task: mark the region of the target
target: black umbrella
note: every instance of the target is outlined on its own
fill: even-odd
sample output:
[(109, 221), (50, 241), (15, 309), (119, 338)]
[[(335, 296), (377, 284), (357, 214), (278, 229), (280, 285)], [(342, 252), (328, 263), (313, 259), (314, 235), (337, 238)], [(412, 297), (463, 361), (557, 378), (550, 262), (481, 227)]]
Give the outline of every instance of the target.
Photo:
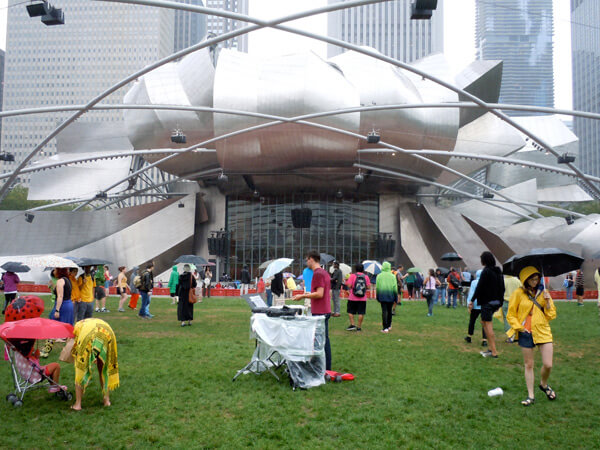
[(330, 263), (335, 260), (335, 257), (331, 255), (324, 253), (320, 253), (320, 261), (321, 265), (326, 265)]
[(181, 256), (175, 260), (175, 263), (193, 264), (196, 266), (200, 266), (208, 264), (208, 262), (203, 258), (199, 256), (195, 255), (183, 255)]
[(1, 268), (8, 272), (21, 273), (28, 272), (30, 271), (30, 267), (26, 265), (19, 262), (16, 262), (10, 261), (5, 263), (0, 267)]
[(507, 275), (513, 275), (518, 277), (521, 270), (528, 266), (533, 266), (540, 270), (544, 276), (557, 276), (579, 269), (584, 261), (584, 259), (574, 253), (557, 248), (536, 248), (525, 254), (515, 255), (508, 260), (503, 265), (503, 272)]
[(81, 257), (82, 258), (69, 257), (69, 259), (72, 259), (78, 266), (82, 267), (89, 266), (108, 265), (113, 264), (112, 262), (104, 259), (97, 258), (93, 258)]
[(454, 252), (450, 252), (442, 255), (440, 259), (444, 261), (461, 261), (463, 258), (461, 256)]
[(441, 274), (441, 275), (446, 276), (450, 273), (450, 270), (447, 268), (443, 267), (439, 267), (435, 270), (439, 270)]

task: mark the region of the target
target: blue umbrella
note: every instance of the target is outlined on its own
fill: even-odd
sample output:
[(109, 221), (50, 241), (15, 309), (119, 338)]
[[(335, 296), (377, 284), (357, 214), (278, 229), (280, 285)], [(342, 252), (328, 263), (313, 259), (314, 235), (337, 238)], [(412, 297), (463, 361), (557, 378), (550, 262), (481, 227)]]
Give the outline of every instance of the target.
[(373, 274), (371, 275), (376, 275), (380, 273), (381, 271), (381, 265), (379, 262), (371, 260), (365, 260), (364, 262), (363, 260), (364, 271)]
[(263, 278), (268, 278), (273, 276), (278, 273), (283, 271), (286, 268), (290, 266), (294, 259), (286, 258), (279, 258), (270, 263), (263, 274)]

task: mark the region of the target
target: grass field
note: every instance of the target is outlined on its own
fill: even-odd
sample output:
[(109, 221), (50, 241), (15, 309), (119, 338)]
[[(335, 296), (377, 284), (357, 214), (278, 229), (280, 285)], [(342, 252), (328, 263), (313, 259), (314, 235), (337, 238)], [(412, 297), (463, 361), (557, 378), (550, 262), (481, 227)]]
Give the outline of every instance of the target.
[[(520, 349), (515, 345), (499, 344), (500, 359), (482, 359), (478, 338), (470, 345), (463, 341), (468, 321), (466, 308), (451, 310), (438, 307), (428, 319), (423, 301), (403, 304), (389, 334), (380, 333), (380, 305), (370, 301), (362, 333), (343, 331), (348, 323), (345, 317), (331, 319), (330, 331), (334, 369), (355, 373), (356, 381), (327, 385), (304, 391), (292, 391), (286, 379), (279, 383), (269, 375), (242, 375), (234, 384), (231, 377), (250, 360), (255, 343), (249, 339), (249, 310), (240, 298), (211, 298), (196, 306), (194, 326), (181, 328), (170, 300), (155, 298), (150, 308), (156, 317), (151, 321), (140, 320), (131, 312), (100, 315), (112, 325), (118, 340), (121, 387), (111, 394), (112, 408), (103, 408), (97, 377), (87, 391), (81, 413), (71, 411), (67, 404), (40, 390), (26, 396), (21, 409), (0, 401), (1, 447), (53, 448), (70, 447), (121, 448), (129, 447), (226, 448), (252, 447), (263, 448), (490, 448), (599, 448), (600, 386), (598, 382), (600, 357), (600, 328), (596, 304), (588, 303), (582, 309), (573, 304), (558, 303), (558, 318), (552, 324), (555, 341), (555, 366), (550, 381), (559, 399), (551, 403), (536, 389), (536, 405), (526, 409), (518, 403), (526, 397)], [(5, 395), (13, 389), (7, 362), (0, 365), (0, 394)], [(62, 362), (62, 381), (73, 388), (73, 367)], [(502, 397), (489, 398), (486, 391), (499, 386), (505, 391)], [(116, 311), (116, 299), (109, 298), (109, 308)], [(536, 355), (536, 382), (541, 360)], [(59, 352), (55, 350), (48, 361), (56, 360)], [(502, 328), (496, 321), (496, 332)]]

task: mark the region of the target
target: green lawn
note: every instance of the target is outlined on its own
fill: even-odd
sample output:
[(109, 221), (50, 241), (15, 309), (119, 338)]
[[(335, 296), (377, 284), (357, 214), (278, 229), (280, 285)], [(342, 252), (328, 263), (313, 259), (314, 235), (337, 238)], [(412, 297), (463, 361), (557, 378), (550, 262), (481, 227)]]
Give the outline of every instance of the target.
[[(151, 321), (141, 321), (131, 312), (102, 314), (117, 333), (121, 387), (111, 394), (112, 408), (102, 408), (100, 388), (95, 377), (84, 399), (83, 412), (72, 412), (67, 405), (41, 390), (26, 396), (24, 406), (18, 410), (5, 401), (0, 401), (1, 447), (10, 448), (94, 447), (98, 448), (161, 447), (356, 448), (482, 448), (491, 446), (506, 448), (596, 448), (600, 445), (599, 324), (597, 305), (588, 302), (584, 308), (559, 302), (558, 317), (552, 324), (555, 341), (555, 367), (550, 381), (559, 399), (551, 403), (536, 389), (536, 405), (527, 409), (518, 404), (526, 396), (520, 350), (516, 345), (499, 344), (500, 360), (482, 359), (478, 339), (470, 345), (463, 341), (468, 321), (466, 309), (437, 308), (429, 319), (423, 302), (405, 303), (399, 310), (389, 334), (380, 333), (380, 305), (370, 301), (362, 333), (346, 333), (347, 318), (330, 319), (334, 369), (355, 373), (356, 381), (327, 385), (304, 391), (292, 391), (286, 379), (279, 383), (269, 375), (242, 375), (234, 384), (231, 377), (249, 361), (255, 343), (249, 339), (249, 310), (241, 298), (212, 298), (197, 306), (194, 326), (180, 328), (170, 300), (155, 298), (150, 306), (156, 317)], [(4, 395), (13, 389), (7, 362), (0, 365), (0, 392)], [(73, 367), (62, 362), (62, 382), (73, 387)], [(488, 398), (487, 391), (500, 385), (504, 389), (504, 397)], [(110, 309), (116, 310), (116, 298), (110, 298)], [(59, 352), (55, 350), (48, 361), (56, 360)], [(536, 358), (536, 378), (541, 363)]]

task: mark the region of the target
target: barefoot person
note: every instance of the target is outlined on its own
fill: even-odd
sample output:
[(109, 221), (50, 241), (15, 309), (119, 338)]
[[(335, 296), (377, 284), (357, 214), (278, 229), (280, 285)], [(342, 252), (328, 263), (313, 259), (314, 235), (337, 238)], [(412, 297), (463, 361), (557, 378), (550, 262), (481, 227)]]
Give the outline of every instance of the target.
[(511, 327), (511, 333), (522, 349), (525, 369), (525, 379), (528, 393), (528, 397), (520, 403), (525, 407), (534, 404), (534, 349), (537, 345), (542, 356), (541, 378), (539, 388), (543, 391), (549, 400), (556, 400), (556, 394), (548, 384), (548, 379), (552, 368), (553, 354), (553, 339), (550, 327), (549, 321), (556, 318), (556, 309), (548, 291), (540, 284), (541, 275), (537, 268), (530, 266), (521, 270), (519, 277), (523, 285), (512, 294), (509, 304), (507, 319)]
[(128, 297), (127, 290), (128, 286), (126, 273), (125, 275), (126, 267), (122, 266), (118, 268), (119, 272), (117, 278), (117, 293), (120, 297), (119, 301), (119, 305), (118, 312), (124, 312), (124, 306), (126, 301)]
[(104, 406), (110, 406), (109, 391), (116, 389), (119, 385), (119, 378), (117, 356), (117, 343), (115, 335), (111, 327), (101, 319), (92, 318), (77, 322), (73, 331), (75, 341), (72, 351), (75, 367), (75, 402), (71, 408), (75, 410), (81, 410), (83, 394), (91, 379), (96, 365), (99, 375), (100, 384), (102, 389)]

